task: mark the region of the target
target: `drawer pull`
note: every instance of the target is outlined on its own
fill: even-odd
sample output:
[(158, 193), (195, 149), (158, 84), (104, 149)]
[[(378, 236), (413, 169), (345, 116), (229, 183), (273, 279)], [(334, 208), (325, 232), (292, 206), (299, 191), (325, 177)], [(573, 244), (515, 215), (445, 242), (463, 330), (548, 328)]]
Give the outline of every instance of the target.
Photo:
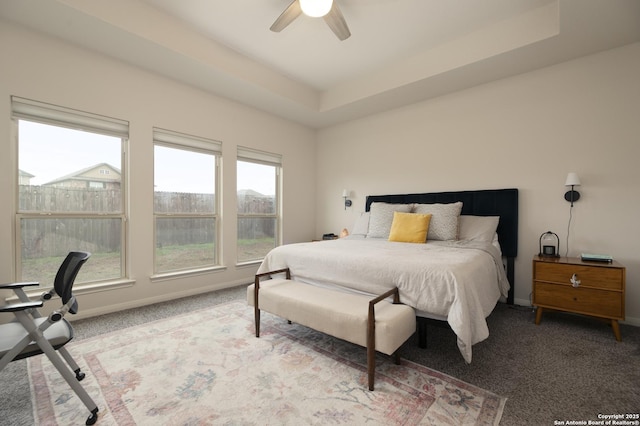
[(579, 280), (577, 274), (574, 273), (571, 278), (570, 281), (573, 287), (579, 287), (581, 283), (581, 282), (580, 278)]

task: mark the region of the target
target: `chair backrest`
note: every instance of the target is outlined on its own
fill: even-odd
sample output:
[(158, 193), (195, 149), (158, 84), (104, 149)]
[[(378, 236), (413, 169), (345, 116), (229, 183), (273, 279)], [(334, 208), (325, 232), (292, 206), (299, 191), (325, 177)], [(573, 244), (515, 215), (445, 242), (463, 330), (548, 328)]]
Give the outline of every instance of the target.
[[(87, 261), (91, 254), (87, 252), (74, 251), (69, 253), (64, 260), (59, 268), (54, 281), (54, 288), (57, 294), (62, 300), (63, 304), (66, 304), (73, 296), (72, 290), (73, 284), (78, 273), (83, 264)], [(68, 311), (76, 315), (78, 306), (76, 301)]]

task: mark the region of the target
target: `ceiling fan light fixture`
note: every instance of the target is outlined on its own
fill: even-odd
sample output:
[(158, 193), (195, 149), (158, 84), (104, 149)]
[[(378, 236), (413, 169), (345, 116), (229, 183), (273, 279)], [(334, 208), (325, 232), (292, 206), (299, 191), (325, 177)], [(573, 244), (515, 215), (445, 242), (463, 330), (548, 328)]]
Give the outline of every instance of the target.
[(322, 17), (328, 14), (331, 9), (333, 4), (333, 0), (298, 0), (303, 13), (308, 16), (313, 17)]

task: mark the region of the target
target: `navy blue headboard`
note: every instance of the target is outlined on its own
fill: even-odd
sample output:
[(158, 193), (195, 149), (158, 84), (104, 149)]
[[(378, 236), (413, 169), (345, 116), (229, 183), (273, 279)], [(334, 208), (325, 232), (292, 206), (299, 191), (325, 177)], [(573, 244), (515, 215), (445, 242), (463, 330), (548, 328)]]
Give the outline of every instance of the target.
[(507, 258), (507, 274), (511, 287), (507, 303), (513, 304), (514, 278), (514, 260), (517, 256), (518, 242), (518, 189), (498, 189), (494, 190), (476, 190), (429, 193), (378, 195), (371, 195), (367, 197), (365, 210), (369, 212), (371, 203), (376, 202), (382, 202), (398, 204), (419, 203), (427, 204), (432, 203), (450, 203), (459, 201), (463, 202), (462, 214), (467, 215), (490, 216), (500, 216), (497, 232), (503, 255)]

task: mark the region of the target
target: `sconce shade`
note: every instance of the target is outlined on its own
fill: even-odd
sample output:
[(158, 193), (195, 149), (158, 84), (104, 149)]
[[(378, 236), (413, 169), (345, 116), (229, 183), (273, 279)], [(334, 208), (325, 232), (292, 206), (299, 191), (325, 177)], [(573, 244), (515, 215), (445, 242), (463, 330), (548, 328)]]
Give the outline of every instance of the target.
[(566, 183), (565, 181), (565, 186), (570, 186), (571, 190), (566, 192), (564, 197), (566, 201), (570, 202), (572, 208), (574, 202), (580, 200), (580, 193), (574, 190), (574, 186), (580, 186), (580, 180), (578, 176), (575, 172), (570, 172), (567, 176)]
[(332, 8), (333, 0), (299, 0), (300, 7), (303, 13), (308, 16), (313, 17), (322, 17), (329, 13)]
[(350, 195), (350, 191), (346, 189), (343, 189), (342, 196), (344, 199), (345, 209), (345, 211), (347, 207), (351, 207), (352, 203), (352, 201), (348, 199), (349, 195)]
[(567, 176), (565, 184), (565, 186), (579, 186), (581, 185), (580, 180), (577, 174), (573, 172), (569, 172)]

